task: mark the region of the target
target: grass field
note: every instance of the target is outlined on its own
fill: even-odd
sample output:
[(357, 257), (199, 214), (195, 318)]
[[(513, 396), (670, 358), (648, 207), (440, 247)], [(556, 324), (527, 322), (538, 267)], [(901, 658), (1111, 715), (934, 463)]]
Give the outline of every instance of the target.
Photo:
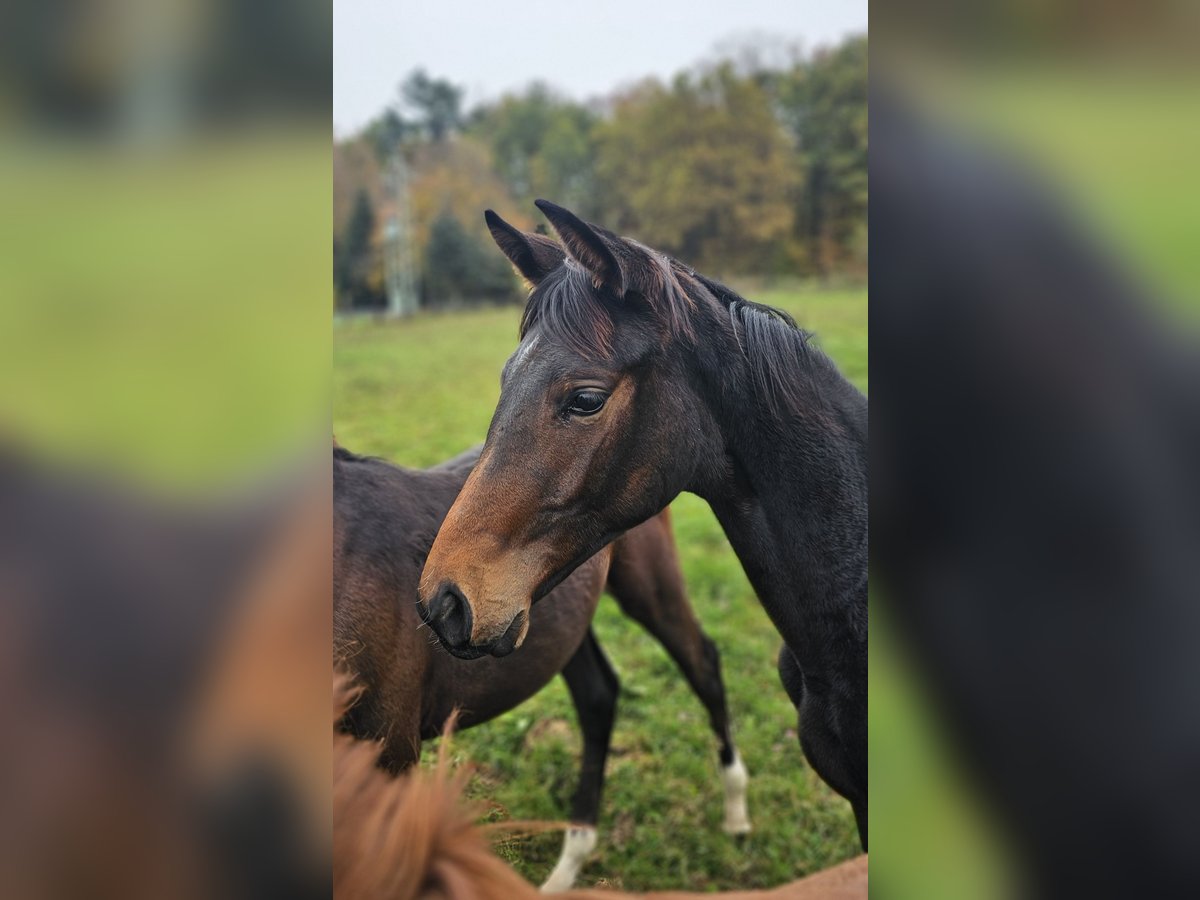
[[(859, 852), (850, 806), (830, 791), (807, 766), (795, 737), (795, 715), (773, 666), (780, 644), (709, 509), (698, 497), (683, 495), (673, 504), (674, 524), (688, 586), (700, 619), (721, 650), (736, 739), (751, 775), (749, 804), (755, 832), (737, 840), (721, 832), (722, 804), (714, 742), (702, 707), (659, 645), (621, 614), (612, 600), (602, 601), (595, 629), (623, 684), (609, 767), (598, 852), (581, 877), (584, 884), (606, 883), (632, 890), (667, 888), (710, 889), (775, 885)], [(423, 316), (399, 324), (359, 320), (340, 322), (334, 334), (334, 424), (339, 443), (410, 466), (428, 466), (482, 440), (498, 395), (500, 367), (516, 345), (518, 308)], [(455, 756), (476, 766), (470, 792), (489, 805), (489, 819), (561, 819), (566, 815), (576, 773), (579, 739), (569, 698), (559, 679), (523, 707), (455, 738)], [(858, 386), (867, 389), (867, 291), (798, 288), (749, 292), (754, 299), (782, 307), (819, 335), (819, 342)], [(532, 881), (544, 879), (557, 857), (561, 836), (553, 833), (509, 841), (500, 851)]]

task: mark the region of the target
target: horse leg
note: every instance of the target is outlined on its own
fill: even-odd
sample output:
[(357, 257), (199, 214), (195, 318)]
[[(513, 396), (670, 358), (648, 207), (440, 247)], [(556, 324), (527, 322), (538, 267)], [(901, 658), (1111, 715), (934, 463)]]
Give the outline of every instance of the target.
[(576, 710), (583, 736), (583, 759), (577, 789), (572, 800), (571, 825), (565, 835), (560, 859), (541, 889), (545, 892), (569, 891), (597, 842), (596, 827), (604, 779), (604, 773), (619, 692), (619, 682), (590, 627), (579, 648), (562, 671)]
[(421, 757), (420, 724), (420, 691), (411, 681), (396, 678), (379, 685), (376, 679), (368, 689), (344, 714), (341, 722), (342, 730), (362, 740), (380, 741), (379, 767), (395, 776), (416, 764)]
[(384, 740), (379, 759), (379, 766), (391, 775), (398, 775), (415, 765), (420, 760), (421, 752), (421, 744), (419, 740), (414, 740), (411, 736), (405, 735), (403, 739), (397, 739), (390, 735)]
[(798, 709), (798, 729), (801, 746), (807, 760), (820, 777), (832, 788), (849, 801), (853, 810), (862, 848), (867, 851), (867, 754), (866, 745), (865, 698), (853, 696), (851, 691), (839, 691), (821, 681), (805, 678), (792, 652), (784, 646), (779, 658), (779, 672), (785, 688)]
[(725, 689), (721, 674), (720, 655), (715, 643), (704, 633), (689, 602), (671, 530), (668, 511), (664, 512), (628, 533), (615, 544), (608, 580), (608, 588), (625, 613), (640, 624), (664, 646), (707, 711), (711, 727), (718, 740), (725, 809), (724, 830), (731, 834), (745, 834), (751, 830), (746, 804), (748, 774), (732, 739)]

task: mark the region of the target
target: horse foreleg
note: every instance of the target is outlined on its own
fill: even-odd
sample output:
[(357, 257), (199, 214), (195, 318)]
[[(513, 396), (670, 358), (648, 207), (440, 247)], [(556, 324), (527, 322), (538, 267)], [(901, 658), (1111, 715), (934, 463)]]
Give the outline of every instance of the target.
[(597, 843), (596, 828), (606, 765), (620, 684), (590, 627), (579, 648), (562, 672), (573, 700), (583, 735), (583, 757), (578, 786), (572, 801), (571, 826), (566, 833), (560, 859), (541, 889), (547, 893), (569, 890)]
[(623, 536), (615, 545), (608, 580), (608, 588), (625, 613), (644, 627), (666, 649), (707, 711), (711, 727), (718, 740), (721, 778), (725, 804), (724, 831), (733, 834), (745, 834), (751, 830), (746, 801), (748, 774), (733, 741), (718, 648), (702, 630), (689, 601), (671, 530), (668, 512), (664, 512)]
[(368, 690), (343, 714), (337, 729), (361, 740), (381, 742), (378, 765), (392, 775), (397, 775), (415, 765), (421, 757), (419, 696), (408, 683), (385, 685), (384, 690)]
[(832, 788), (849, 801), (853, 810), (863, 850), (867, 851), (867, 762), (866, 739), (866, 698), (855, 696), (848, 683), (843, 684), (836, 703), (831, 700), (838, 686), (805, 678), (792, 652), (784, 646), (779, 658), (779, 672), (786, 690), (798, 709), (798, 727), (800, 743), (807, 760), (820, 777)]

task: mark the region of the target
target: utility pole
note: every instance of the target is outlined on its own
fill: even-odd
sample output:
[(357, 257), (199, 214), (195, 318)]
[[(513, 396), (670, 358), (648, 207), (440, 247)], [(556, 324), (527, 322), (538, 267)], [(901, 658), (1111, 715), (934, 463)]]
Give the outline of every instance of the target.
[(388, 301), (388, 316), (401, 317), (412, 315), (417, 311), (418, 303), (415, 286), (415, 268), (413, 260), (413, 234), (407, 165), (400, 147), (396, 145), (391, 152), (386, 179), (386, 184), (391, 200), (391, 211), (385, 227), (385, 265)]

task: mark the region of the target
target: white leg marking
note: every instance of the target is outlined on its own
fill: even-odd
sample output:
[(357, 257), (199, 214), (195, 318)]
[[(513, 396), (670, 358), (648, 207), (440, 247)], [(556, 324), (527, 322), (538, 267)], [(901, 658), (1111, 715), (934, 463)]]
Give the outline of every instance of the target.
[(730, 765), (722, 767), (721, 776), (725, 797), (725, 821), (723, 827), (728, 834), (745, 834), (750, 832), (752, 827), (748, 817), (746, 800), (748, 781), (748, 773), (739, 754), (735, 749), (733, 759)]
[(571, 826), (566, 832), (560, 859), (545, 883), (539, 888), (543, 892), (551, 893), (567, 891), (573, 886), (580, 871), (597, 844), (597, 833), (595, 827), (585, 826)]

